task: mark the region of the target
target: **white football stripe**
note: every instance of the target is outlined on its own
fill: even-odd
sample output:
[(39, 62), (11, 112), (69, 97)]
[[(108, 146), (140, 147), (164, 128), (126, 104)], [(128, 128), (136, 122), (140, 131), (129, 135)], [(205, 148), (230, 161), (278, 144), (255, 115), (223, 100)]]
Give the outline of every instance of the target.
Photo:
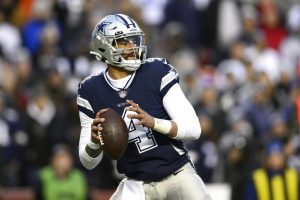
[(181, 149), (178, 148), (172, 144), (171, 145), (176, 151), (179, 155), (181, 155), (185, 154), (185, 151)]
[(170, 71), (168, 74), (163, 77), (161, 82), (160, 91), (168, 84), (174, 79), (177, 78), (178, 74), (174, 71)]
[(77, 103), (78, 105), (83, 107), (93, 112), (94, 114), (94, 112), (91, 105), (90, 104), (87, 100), (78, 96), (77, 99)]

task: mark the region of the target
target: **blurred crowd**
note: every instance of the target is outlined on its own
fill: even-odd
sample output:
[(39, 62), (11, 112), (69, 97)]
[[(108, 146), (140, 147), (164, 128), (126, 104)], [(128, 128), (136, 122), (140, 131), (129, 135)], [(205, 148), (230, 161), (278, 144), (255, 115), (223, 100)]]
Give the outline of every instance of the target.
[[(267, 144), (275, 139), (283, 144), (281, 149), (286, 165), (300, 171), (300, 140), (299, 135), (300, 111), (300, 4), (297, 0), (103, 0), (0, 0), (0, 186), (9, 187), (34, 186), (39, 171), (51, 162), (54, 147), (59, 144), (67, 145), (73, 158), (73, 167), (79, 169), (85, 176), (89, 187), (106, 188), (115, 188), (121, 175), (115, 171), (114, 162), (105, 157), (100, 166), (91, 171), (85, 171), (79, 162), (77, 149), (80, 131), (80, 125), (76, 101), (77, 85), (86, 76), (103, 71), (107, 67), (89, 55), (91, 33), (96, 23), (104, 16), (114, 13), (123, 13), (129, 15), (139, 23), (146, 34), (146, 41), (148, 48), (148, 57), (166, 57), (179, 72), (181, 87), (197, 113), (202, 127), (202, 134), (199, 140), (187, 144), (198, 173), (206, 183), (226, 182), (232, 186), (233, 194), (238, 195), (247, 183), (253, 169), (263, 165), (270, 149), (266, 150)], [(242, 199), (239, 195), (234, 199)]]

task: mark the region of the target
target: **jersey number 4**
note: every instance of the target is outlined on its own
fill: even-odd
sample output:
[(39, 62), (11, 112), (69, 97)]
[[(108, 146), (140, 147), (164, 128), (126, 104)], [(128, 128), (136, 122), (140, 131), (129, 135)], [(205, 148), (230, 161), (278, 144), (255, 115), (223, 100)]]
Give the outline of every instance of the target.
[(141, 125), (136, 125), (136, 122), (139, 120), (134, 119), (130, 119), (126, 116), (129, 114), (132, 114), (133, 112), (126, 109), (125, 109), (123, 114), (123, 118), (126, 124), (129, 131), (129, 136), (128, 141), (129, 143), (134, 142), (138, 151), (140, 154), (150, 150), (157, 147), (157, 143), (155, 138), (152, 132), (152, 130), (146, 127), (144, 127)]

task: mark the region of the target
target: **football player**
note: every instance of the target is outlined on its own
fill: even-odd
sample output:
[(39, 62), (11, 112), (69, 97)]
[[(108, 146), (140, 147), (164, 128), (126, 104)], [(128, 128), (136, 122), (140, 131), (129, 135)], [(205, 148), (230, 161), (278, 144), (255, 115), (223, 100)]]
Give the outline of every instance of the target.
[(95, 27), (92, 34), (92, 54), (99, 60), (107, 64), (107, 69), (102, 73), (88, 77), (79, 84), (77, 101), (82, 128), (79, 143), (79, 154), (81, 162), (87, 169), (92, 169), (99, 164), (103, 156), (99, 140), (102, 129), (101, 124), (105, 119), (101, 117), (101, 113), (105, 112), (106, 108), (111, 108), (117, 111), (123, 118), (127, 125), (129, 133), (128, 146), (122, 158), (117, 161), (118, 172), (126, 175), (111, 198), (113, 200), (140, 200), (144, 199), (189, 200), (206, 200), (210, 198), (203, 181), (196, 173), (183, 140), (197, 140), (201, 133), (200, 123), (193, 108), (184, 95), (179, 85), (178, 73), (173, 66), (169, 64), (165, 58), (146, 58), (147, 49), (144, 39), (145, 34), (131, 17), (121, 14), (105, 16)]

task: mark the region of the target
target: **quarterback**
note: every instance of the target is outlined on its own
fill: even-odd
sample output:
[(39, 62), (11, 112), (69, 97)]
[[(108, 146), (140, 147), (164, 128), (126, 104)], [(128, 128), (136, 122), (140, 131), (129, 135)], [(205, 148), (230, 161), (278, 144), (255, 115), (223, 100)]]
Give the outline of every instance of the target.
[(197, 140), (201, 133), (201, 126), (193, 108), (184, 95), (179, 85), (179, 79), (176, 69), (164, 58), (146, 58), (147, 50), (144, 39), (145, 34), (131, 17), (123, 14), (107, 15), (95, 27), (92, 34), (92, 53), (98, 60), (107, 64), (107, 68), (104, 72), (88, 77), (79, 84), (77, 101), (81, 125), (81, 132), (79, 144), (79, 156), (82, 164), (88, 169), (92, 169), (100, 163), (103, 156), (103, 152), (99, 143), (99, 134), (103, 130), (101, 124), (105, 119), (101, 117), (101, 113), (105, 112), (107, 108), (112, 108), (120, 114), (126, 123), (129, 135), (127, 148), (122, 158), (117, 161), (117, 170), (127, 176), (120, 183), (117, 189), (110, 199), (115, 200), (149, 200), (154, 199), (177, 200), (207, 200), (211, 199), (202, 180), (196, 173), (183, 140)]

